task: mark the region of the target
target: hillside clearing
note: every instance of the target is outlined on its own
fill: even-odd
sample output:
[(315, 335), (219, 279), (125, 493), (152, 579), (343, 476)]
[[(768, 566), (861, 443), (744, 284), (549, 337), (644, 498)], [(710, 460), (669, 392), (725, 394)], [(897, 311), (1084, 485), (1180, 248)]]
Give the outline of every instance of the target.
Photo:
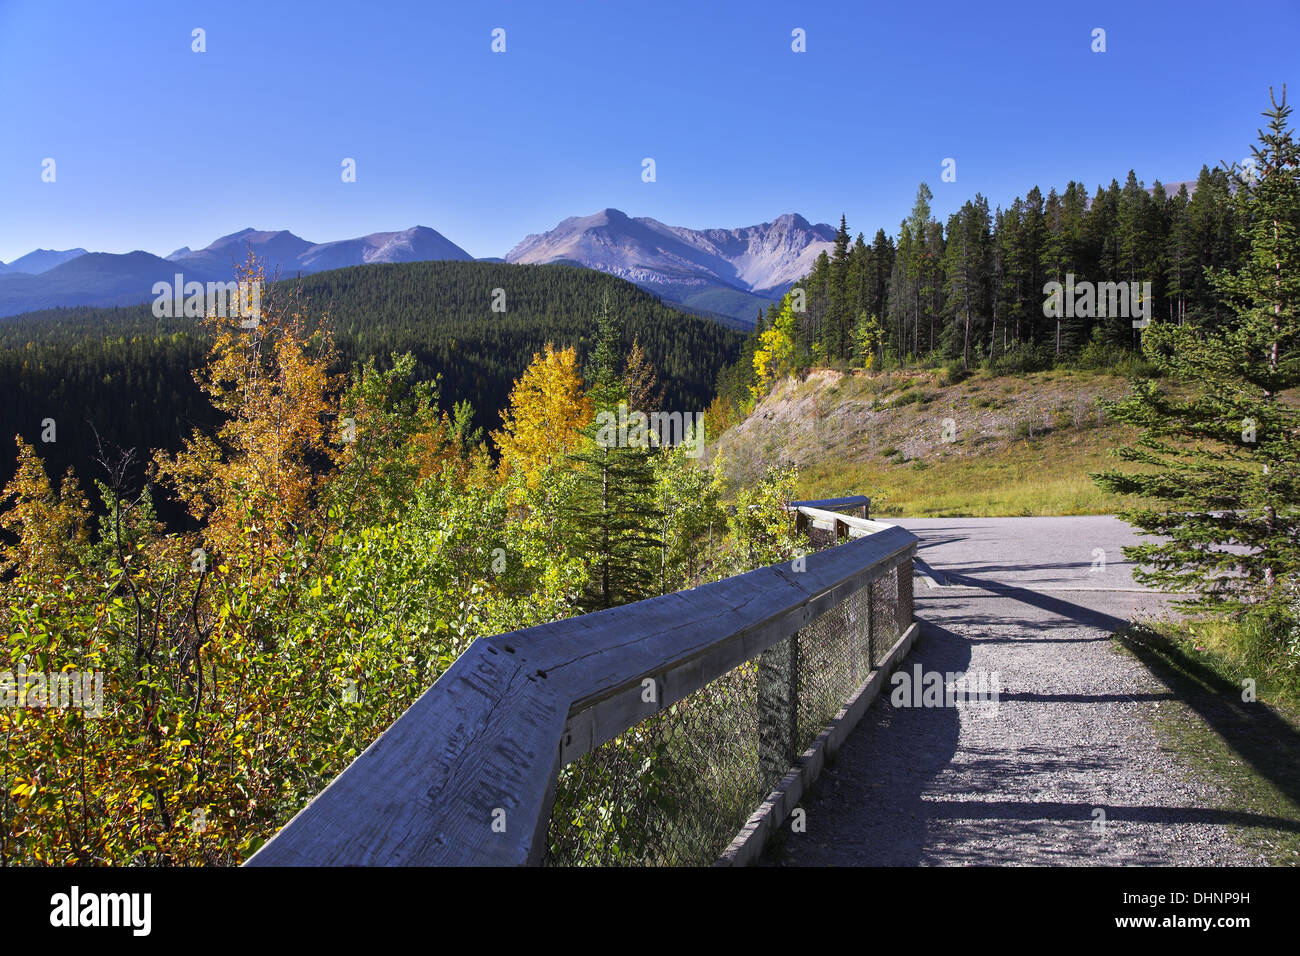
[(998, 378), (982, 373), (950, 385), (941, 371), (873, 373), (814, 370), (802, 380), (787, 377), (743, 422), (725, 431), (712, 451), (725, 460), (727, 473), (736, 480), (751, 481), (768, 463), (799, 466), (799, 493), (817, 497), (859, 493), (872, 496), (877, 515), (962, 516), (1068, 515), (1110, 513), (1137, 502), (1099, 490), (1087, 475), (1113, 464), (1109, 451), (1135, 437), (1131, 429), (1105, 419), (1096, 402), (1123, 396), (1129, 383), (1116, 375), (1060, 369)]

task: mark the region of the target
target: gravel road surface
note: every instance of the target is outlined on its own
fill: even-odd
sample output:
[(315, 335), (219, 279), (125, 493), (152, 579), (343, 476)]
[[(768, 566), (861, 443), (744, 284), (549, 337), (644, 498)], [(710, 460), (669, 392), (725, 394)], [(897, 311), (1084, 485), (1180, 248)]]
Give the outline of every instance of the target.
[(1168, 599), (1136, 586), (1119, 548), (1138, 539), (1127, 525), (1111, 517), (898, 520), (921, 538), (918, 571), (931, 575), (915, 579), (916, 613), (924, 628), (903, 670), (998, 675), (998, 700), (937, 707), (894, 707), (887, 693), (876, 701), (809, 797), (805, 797), (806, 833), (790, 833), (764, 857), (768, 865), (968, 865), (981, 864), (1220, 865), (1258, 862), (1228, 835), (1227, 795), (1190, 777), (1159, 744), (1148, 728), (1147, 717), (1172, 697), (1137, 661), (1114, 650), (1107, 636), (1137, 614), (1161, 613)]

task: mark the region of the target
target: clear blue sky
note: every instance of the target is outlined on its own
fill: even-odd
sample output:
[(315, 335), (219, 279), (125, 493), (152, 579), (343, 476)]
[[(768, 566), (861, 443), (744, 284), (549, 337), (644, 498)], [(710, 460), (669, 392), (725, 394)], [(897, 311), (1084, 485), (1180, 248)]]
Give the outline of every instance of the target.
[[(844, 211), (853, 231), (896, 230), (922, 180), (930, 182), (941, 217), (978, 191), (1003, 206), (1035, 184), (1062, 187), (1071, 177), (1094, 187), (1134, 168), (1144, 182), (1193, 179), (1202, 163), (1241, 159), (1253, 141), (1270, 84), (1289, 82), (1300, 106), (1300, 5), (1294, 0), (1155, 2), (704, 2), (338, 3), (223, 0), (211, 3), (0, 0), (0, 259), (8, 261), (36, 247), (167, 253), (243, 228), (287, 229), (316, 242), (427, 224), (477, 256), (502, 255), (524, 235), (608, 206), (688, 227), (741, 227), (794, 211), (833, 224)], [(357, 159), (357, 183), (340, 182), (342, 158)], [(791, 52), (791, 29), (807, 30), (807, 53)], [(944, 157), (957, 159), (957, 182), (939, 181)], [(1089, 51), (1094, 27), (1106, 29), (1107, 53)], [(207, 53), (190, 52), (194, 27), (206, 29)], [(490, 32), (505, 28), (507, 53), (492, 54)], [(641, 159), (657, 162), (657, 183), (641, 182)], [(41, 183), (41, 162), (56, 159), (57, 182)]]

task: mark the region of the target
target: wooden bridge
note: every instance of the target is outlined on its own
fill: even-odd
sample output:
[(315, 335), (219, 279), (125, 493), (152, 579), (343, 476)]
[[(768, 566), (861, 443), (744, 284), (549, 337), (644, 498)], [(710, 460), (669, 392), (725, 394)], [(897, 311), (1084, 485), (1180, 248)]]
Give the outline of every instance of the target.
[(756, 858), (773, 828), (787, 818), (826, 759), (844, 740), (917, 636), (912, 613), (912, 567), (918, 539), (904, 529), (868, 519), (866, 497), (792, 503), (794, 519), (829, 547), (788, 562), (641, 602), (478, 640), (377, 740), (247, 862), (250, 866), (321, 865), (745, 864)]

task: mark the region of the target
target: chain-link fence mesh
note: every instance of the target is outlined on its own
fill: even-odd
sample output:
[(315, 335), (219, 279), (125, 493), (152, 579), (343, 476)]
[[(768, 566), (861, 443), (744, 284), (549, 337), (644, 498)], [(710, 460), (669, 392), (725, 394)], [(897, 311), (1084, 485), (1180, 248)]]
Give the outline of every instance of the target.
[(912, 562), (907, 556), (794, 635), (561, 769), (548, 830), (548, 865), (697, 865), (713, 863), (801, 754), (834, 717), (911, 622)]

